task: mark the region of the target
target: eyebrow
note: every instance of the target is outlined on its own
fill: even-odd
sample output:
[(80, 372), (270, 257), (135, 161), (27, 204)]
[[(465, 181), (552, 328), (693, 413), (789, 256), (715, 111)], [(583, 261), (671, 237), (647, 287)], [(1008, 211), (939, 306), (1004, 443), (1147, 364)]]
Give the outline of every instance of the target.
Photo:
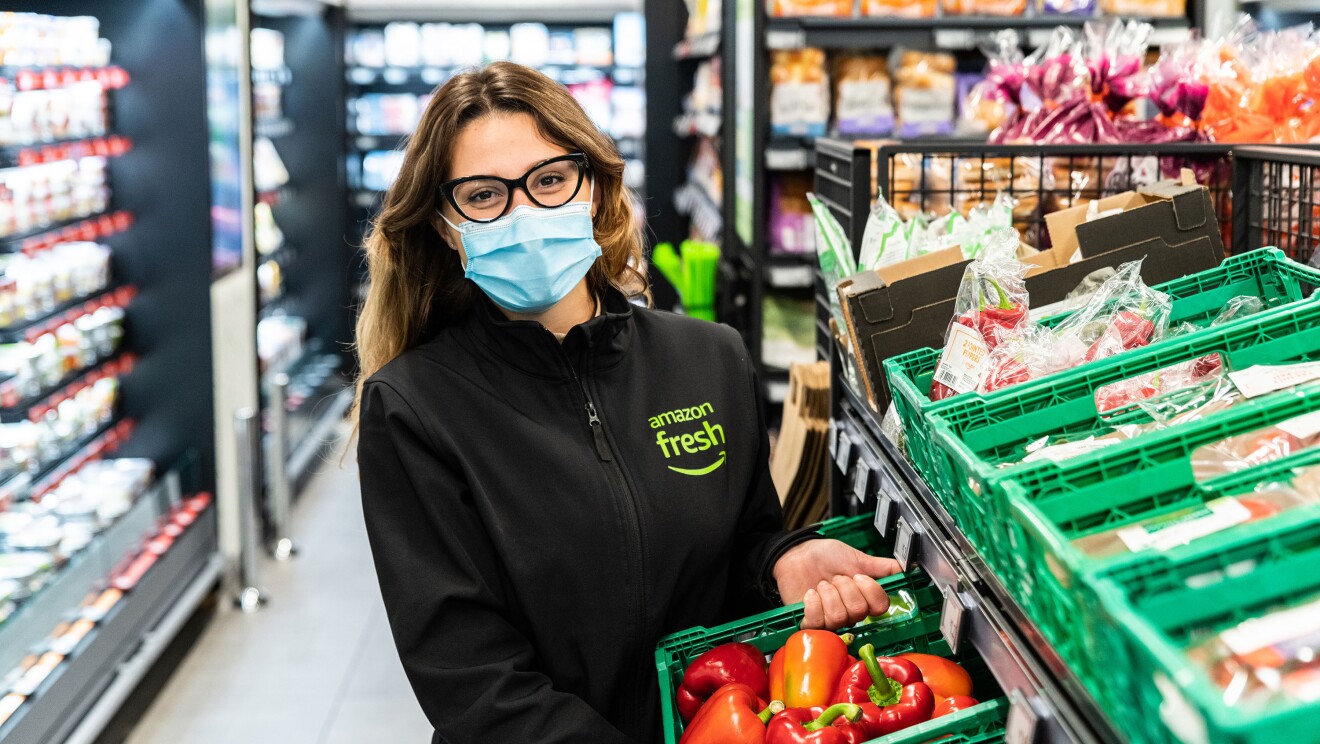
[[(579, 151), (571, 151), (549, 157), (533, 163), (525, 168), (520, 175), (525, 175), (538, 167), (551, 161), (577, 154)], [(468, 176), (462, 176), (450, 179), (445, 183), (466, 179), (474, 178), (491, 177), (490, 173), (479, 173)]]

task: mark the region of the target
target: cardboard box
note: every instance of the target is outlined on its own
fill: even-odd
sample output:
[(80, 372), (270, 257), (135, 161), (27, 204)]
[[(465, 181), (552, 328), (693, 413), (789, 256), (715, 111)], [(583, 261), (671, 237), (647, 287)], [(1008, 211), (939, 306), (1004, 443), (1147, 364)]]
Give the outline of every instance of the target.
[[(1186, 182), (1187, 172), (1183, 181), (1166, 181), (1141, 190), (1099, 200), (1099, 211), (1122, 208), (1122, 213), (1085, 223), (1086, 204), (1045, 216), (1054, 247), (1022, 258), (1031, 267), (1025, 280), (1032, 308), (1061, 302), (1088, 275), (1104, 267), (1115, 268), (1130, 261), (1143, 260), (1141, 274), (1148, 285), (1155, 285), (1219, 265), (1225, 254), (1208, 189)], [(844, 279), (837, 288), (868, 402), (879, 413), (887, 408), (891, 397), (881, 363), (889, 357), (924, 347), (940, 348), (954, 312), (955, 301), (967, 264), (956, 247)], [(1079, 248), (1083, 259), (1071, 262)]]

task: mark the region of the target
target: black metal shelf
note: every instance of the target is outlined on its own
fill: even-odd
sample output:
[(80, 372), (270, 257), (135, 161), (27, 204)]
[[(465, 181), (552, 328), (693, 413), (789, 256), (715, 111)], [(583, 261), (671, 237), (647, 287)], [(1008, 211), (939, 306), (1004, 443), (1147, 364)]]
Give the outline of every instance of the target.
[(133, 290), (111, 284), (110, 287), (61, 303), (51, 310), (32, 318), (22, 320), (8, 326), (0, 327), (0, 344), (16, 343), (25, 340), (29, 334), (50, 324), (68, 313), (76, 311), (83, 306), (111, 301), (120, 292)]
[(702, 60), (714, 57), (719, 52), (721, 37), (720, 30), (713, 30), (694, 37), (684, 39), (677, 43), (673, 50), (673, 58), (680, 61), (691, 60)]
[(41, 389), (38, 393), (18, 399), (12, 406), (0, 408), (0, 423), (11, 424), (29, 420), (32, 409), (40, 409), (56, 398), (67, 398), (69, 392), (88, 385), (99, 375), (104, 372), (111, 372), (116, 375), (124, 375), (131, 371), (135, 358), (130, 353), (116, 352), (108, 356), (100, 358), (92, 365), (67, 373), (54, 385)]
[[(470, 68), (462, 66), (442, 67), (432, 66), (410, 67), (372, 67), (356, 66), (347, 68), (346, 79), (350, 86), (361, 88), (421, 88), (423, 92), (443, 83), (455, 75)], [(633, 85), (644, 82), (644, 68), (627, 66), (567, 64), (561, 65), (546, 64), (538, 66), (539, 70), (558, 82), (565, 83), (584, 82), (594, 79), (609, 78), (621, 85)]]
[(838, 509), (841, 501), (852, 507), (875, 508), (877, 529), (883, 536), (895, 535), (895, 556), (903, 566), (918, 565), (933, 577), (946, 598), (946, 610), (961, 612), (960, 641), (975, 647), (1019, 710), (1017, 717), (1033, 736), (1022, 741), (1075, 742), (1122, 741), (1095, 702), (972, 547), (920, 476), (882, 433), (878, 419), (841, 378), (835, 346), (832, 383), (840, 389), (831, 425), (830, 452), (834, 465), (829, 476), (843, 486), (834, 490), (832, 507)]
[[(884, 49), (898, 47), (934, 48), (950, 51), (976, 50), (996, 32), (1005, 29), (1013, 29), (1021, 33), (1025, 47), (1034, 48), (1046, 43), (1053, 28), (1060, 26), (1080, 27), (1093, 17), (1061, 15), (1034, 16), (948, 16), (920, 19), (885, 17), (841, 18), (771, 18), (767, 20), (766, 49), (777, 50), (816, 47), (831, 49)], [(1148, 21), (1157, 28), (1150, 42), (1152, 48), (1190, 38), (1190, 26), (1187, 17), (1135, 19)]]

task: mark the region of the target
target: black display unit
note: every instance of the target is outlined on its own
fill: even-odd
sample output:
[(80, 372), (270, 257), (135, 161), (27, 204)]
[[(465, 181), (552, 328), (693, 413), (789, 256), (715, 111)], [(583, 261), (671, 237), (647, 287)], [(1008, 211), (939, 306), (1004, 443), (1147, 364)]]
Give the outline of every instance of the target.
[[(110, 211), (132, 216), (109, 236), (96, 239), (112, 247), (114, 283), (136, 290), (126, 306), (124, 350), (136, 361), (121, 377), (122, 394), (116, 419), (82, 447), (70, 451), (22, 484), (5, 483), (7, 495), (20, 500), (48, 489), (85, 457), (147, 457), (157, 465), (158, 483), (135, 506), (70, 560), (0, 626), (0, 652), (8, 670), (26, 654), (57, 654), (63, 658), (0, 723), (0, 742), (40, 744), (95, 734), (216, 581), (220, 570), (213, 506), (207, 506), (187, 530), (141, 568), (118, 602), (77, 643), (61, 645), (50, 638), (57, 625), (75, 618), (85, 597), (124, 579), (125, 568), (143, 559), (144, 545), (188, 493), (213, 491), (215, 481), (211, 351), (211, 236), (203, 9), (201, 0), (137, 0), (118, 4), (85, 0), (15, 0), (5, 10), (65, 16), (90, 15), (100, 20), (100, 35), (114, 45), (110, 62), (128, 72), (129, 83), (108, 95), (110, 130), (132, 141), (132, 149), (109, 162)], [(23, 73), (56, 71), (60, 68), (6, 68), (0, 76), (12, 80)], [(2, 247), (12, 251), (22, 244), (10, 239)]]
[(276, 31), (283, 37), (284, 68), (253, 70), (253, 84), (275, 85), (282, 91), (279, 115), (254, 109), (253, 136), (269, 138), (288, 172), (289, 182), (277, 189), (256, 193), (256, 201), (268, 204), (283, 238), (281, 246), (268, 254), (258, 254), (258, 265), (274, 263), (283, 279), (277, 292), (258, 292), (258, 322), (281, 315), (306, 321), (306, 337), (298, 353), (267, 365), (261, 377), (263, 418), (266, 432), (266, 527), (275, 529), (272, 505), (277, 488), (288, 488), (290, 498), (299, 494), (310, 478), (316, 457), (333, 438), (333, 428), (343, 417), (351, 401), (349, 380), (357, 275), (352, 265), (356, 249), (347, 232), (350, 221), (344, 163), (345, 120), (333, 114), (344, 109), (343, 60), (345, 19), (343, 8), (309, 1), (297, 5), (296, 12), (264, 12), (261, 5), (253, 7), (252, 28)]

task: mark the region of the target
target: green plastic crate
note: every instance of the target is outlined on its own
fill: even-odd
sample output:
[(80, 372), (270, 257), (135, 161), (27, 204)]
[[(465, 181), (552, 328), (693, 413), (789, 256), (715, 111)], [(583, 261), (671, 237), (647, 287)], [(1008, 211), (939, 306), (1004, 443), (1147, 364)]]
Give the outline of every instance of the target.
[(1218, 534), (1197, 542), (1197, 550), (1178, 555), (1162, 554), (1124, 568), (1095, 583), (1100, 609), (1094, 616), (1100, 652), (1108, 662), (1108, 682), (1125, 704), (1107, 711), (1135, 744), (1155, 744), (1179, 740), (1231, 744), (1266, 744), (1316, 742), (1320, 733), (1320, 702), (1275, 704), (1256, 711), (1228, 707), (1209, 675), (1184, 654), (1193, 633), (1202, 630), (1217, 632), (1283, 604), (1320, 592), (1320, 523), (1313, 520), (1245, 537)]
[[(1111, 664), (1094, 636), (1090, 610), (1097, 602), (1092, 586), (1095, 578), (1144, 561), (1158, 552), (1152, 550), (1093, 558), (1073, 547), (1072, 540), (1098, 532), (1120, 528), (1147, 517), (1199, 505), (1216, 498), (1248, 492), (1259, 483), (1290, 480), (1295, 468), (1320, 465), (1320, 447), (1202, 484), (1196, 483), (1190, 467), (1169, 468), (1122, 489), (1099, 483), (1068, 494), (1032, 499), (1015, 483), (1005, 484), (1012, 520), (1008, 523), (1019, 570), (1015, 587), (1023, 609), (1106, 710), (1122, 705), (1123, 694), (1111, 683)], [(1233, 527), (1222, 534), (1228, 539), (1243, 539), (1308, 521), (1320, 522), (1320, 505), (1298, 507), (1275, 517)], [(1201, 549), (1201, 540), (1166, 552), (1171, 559)]]
[[(1019, 463), (1015, 457), (1027, 443), (1044, 436), (1093, 431), (1108, 424), (1147, 420), (1136, 407), (1100, 415), (1093, 394), (1103, 386), (1217, 352), (1231, 371), (1255, 365), (1320, 360), (1320, 304), (1297, 304), (1285, 312), (1268, 313), (1103, 360), (1082, 368), (1011, 388), (1012, 395), (966, 399), (928, 417), (936, 446), (933, 459), (939, 474), (934, 489), (959, 526), (1008, 588), (1016, 584), (1015, 553), (1007, 529), (1009, 519), (1002, 484), (1015, 481), (1034, 499), (1054, 492), (1069, 493), (1107, 480), (1115, 490), (1137, 486), (1152, 467), (1177, 467), (1193, 446), (1252, 430), (1253, 412), (1277, 410), (1269, 406), (1291, 394), (1279, 393), (1241, 404), (1209, 419), (1143, 435), (1135, 439), (1058, 463), (1046, 461)], [(1179, 438), (1185, 430), (1209, 437), (1193, 445)], [(1222, 432), (1213, 425), (1220, 420), (1231, 426)], [(1283, 407), (1296, 416), (1306, 410)]]
[[(697, 656), (715, 646), (730, 642), (748, 642), (769, 655), (783, 646), (791, 635), (799, 630), (803, 615), (802, 604), (797, 604), (712, 628), (697, 627), (665, 637), (658, 644), (655, 657), (659, 680), (663, 724), (666, 744), (676, 744), (681, 737), (682, 725), (674, 700), (684, 671)], [(874, 644), (879, 655), (892, 655), (907, 652), (931, 653), (954, 658), (972, 674), (975, 695), (999, 697), (1000, 692), (988, 669), (977, 657), (968, 655), (953, 657), (940, 632), (940, 614), (943, 598), (928, 577), (918, 572), (890, 576), (880, 582), (891, 593), (906, 589), (916, 597), (919, 612), (916, 616), (899, 622), (860, 625), (850, 630), (856, 637), (850, 648), (854, 652), (866, 643)], [(966, 718), (949, 716), (946, 723), (955, 726)], [(905, 739), (880, 739), (879, 741), (909, 741)]]
[[(1308, 299), (1320, 303), (1320, 296), (1312, 297), (1314, 290), (1320, 287), (1320, 271), (1291, 260), (1278, 248), (1263, 248), (1258, 250), (1230, 257), (1216, 268), (1183, 277), (1157, 286), (1172, 298), (1170, 326), (1188, 323), (1203, 328), (1213, 321), (1228, 301), (1237, 296), (1252, 296), (1261, 299), (1270, 310)], [(955, 407), (969, 398), (997, 399), (1013, 394), (1014, 387), (986, 394), (972, 392), (941, 401), (931, 401), (929, 397), (933, 376), (943, 350), (925, 348), (889, 358), (883, 362), (895, 408), (907, 438), (909, 455), (914, 468), (934, 486), (938, 477), (932, 452), (934, 448), (928, 416)], [(1064, 313), (1043, 320), (1042, 324), (1053, 327), (1072, 313)]]
[(921, 744), (938, 740), (942, 744), (979, 744), (1004, 741), (1007, 715), (1010, 707), (1007, 698), (1001, 697), (981, 703), (974, 707), (961, 711), (873, 740), (870, 744)]

